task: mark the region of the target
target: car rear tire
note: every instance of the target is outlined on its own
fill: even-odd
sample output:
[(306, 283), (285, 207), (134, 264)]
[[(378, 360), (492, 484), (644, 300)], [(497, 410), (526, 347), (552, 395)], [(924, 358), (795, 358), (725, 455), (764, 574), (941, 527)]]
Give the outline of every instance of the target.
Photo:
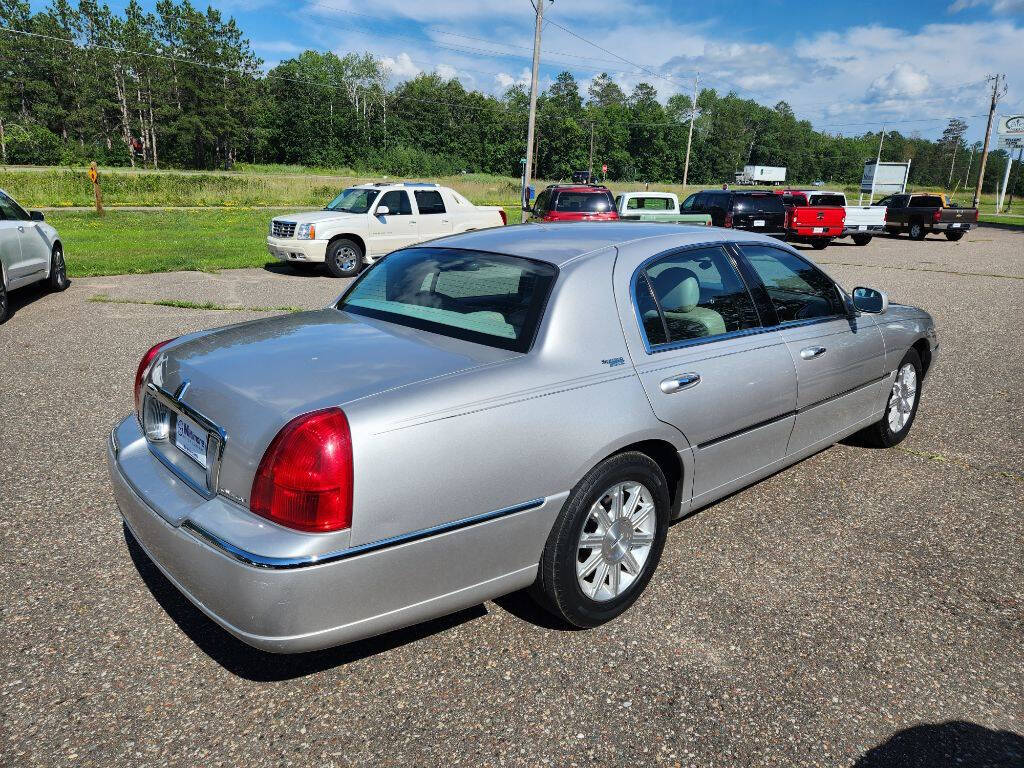
[(58, 245), (54, 247), (51, 257), (50, 274), (48, 283), (50, 290), (56, 292), (61, 292), (67, 289), (70, 283), (67, 276), (66, 270), (66, 266), (61, 246)]
[(830, 238), (820, 238), (814, 239), (811, 243), (813, 249), (818, 250), (823, 250), (828, 246), (830, 242)]
[(919, 221), (910, 222), (908, 234), (911, 240), (917, 240), (915, 241), (925, 240), (926, 232), (923, 222)]
[(964, 237), (965, 232), (961, 231), (954, 232), (950, 231), (945, 231), (945, 237), (950, 241), (958, 241)]
[(885, 448), (893, 447), (902, 441), (908, 434), (916, 416), (920, 399), (923, 369), (920, 357), (915, 349), (909, 349), (897, 368), (896, 375), (882, 418), (877, 422), (861, 431), (858, 435), (864, 443), (872, 447)]
[(356, 276), (362, 268), (364, 255), (361, 247), (353, 240), (343, 238), (330, 242), (327, 250), (326, 263), (328, 270), (332, 276), (340, 278), (348, 278)]
[(535, 600), (555, 616), (577, 627), (591, 628), (611, 620), (627, 610), (644, 590), (659, 562), (666, 538), (669, 519), (669, 494), (666, 479), (658, 465), (648, 456), (639, 452), (627, 452), (606, 459), (588, 473), (571, 492), (553, 526), (544, 549), (532, 593)]
[(872, 235), (866, 235), (858, 234), (852, 236), (853, 242), (858, 246), (865, 246), (870, 243), (872, 239)]

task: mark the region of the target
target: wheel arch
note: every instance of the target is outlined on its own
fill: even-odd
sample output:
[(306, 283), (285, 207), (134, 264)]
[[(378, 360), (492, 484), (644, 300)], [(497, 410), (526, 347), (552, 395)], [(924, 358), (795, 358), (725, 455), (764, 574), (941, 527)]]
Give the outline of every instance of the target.
[(354, 241), (362, 250), (364, 257), (368, 255), (368, 251), (365, 239), (360, 235), (353, 233), (337, 233), (339, 234), (332, 235), (328, 241), (325, 251), (330, 249), (333, 243), (341, 239), (348, 239)]
[(926, 338), (920, 338), (910, 346), (917, 352), (920, 358), (922, 365), (922, 378), (926, 377), (932, 361), (932, 355), (930, 345)]
[(639, 452), (651, 458), (660, 468), (666, 479), (670, 500), (670, 519), (678, 516), (684, 489), (683, 481), (688, 475), (680, 449), (665, 439), (652, 437), (627, 444), (617, 448), (593, 463), (589, 470), (614, 457), (628, 452)]

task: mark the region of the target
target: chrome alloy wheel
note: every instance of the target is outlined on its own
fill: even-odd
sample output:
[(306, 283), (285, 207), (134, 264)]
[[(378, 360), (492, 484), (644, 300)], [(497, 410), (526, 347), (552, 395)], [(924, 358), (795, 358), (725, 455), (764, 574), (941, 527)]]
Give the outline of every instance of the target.
[(906, 425), (913, 411), (917, 395), (917, 378), (915, 366), (907, 362), (900, 368), (893, 385), (888, 404), (887, 421), (892, 434), (898, 434)]
[(577, 546), (577, 578), (584, 595), (595, 601), (607, 601), (623, 593), (643, 573), (655, 538), (657, 520), (653, 497), (648, 488), (638, 482), (624, 482), (607, 489), (593, 505), (583, 526)]
[(336, 261), (340, 269), (347, 272), (351, 271), (355, 268), (357, 261), (357, 255), (354, 249), (346, 246), (339, 249), (335, 256)]
[(66, 265), (62, 250), (58, 249), (54, 252), (53, 261), (53, 268), (55, 276), (54, 284), (59, 287), (63, 287), (67, 280)]

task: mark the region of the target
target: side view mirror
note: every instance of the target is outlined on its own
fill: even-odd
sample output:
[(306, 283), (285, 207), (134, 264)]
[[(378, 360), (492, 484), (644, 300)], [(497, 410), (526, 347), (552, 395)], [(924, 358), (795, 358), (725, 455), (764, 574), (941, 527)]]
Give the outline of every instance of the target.
[(856, 287), (853, 291), (852, 295), (854, 307), (861, 312), (876, 314), (881, 314), (886, 312), (889, 304), (888, 297), (885, 292), (865, 287)]
[(30, 220), (37, 221), (44, 221), (45, 217), (43, 211), (33, 210), (29, 212)]
[(382, 216), (389, 215), (390, 211), (389, 207), (381, 205), (376, 208), (375, 214), (378, 216)]

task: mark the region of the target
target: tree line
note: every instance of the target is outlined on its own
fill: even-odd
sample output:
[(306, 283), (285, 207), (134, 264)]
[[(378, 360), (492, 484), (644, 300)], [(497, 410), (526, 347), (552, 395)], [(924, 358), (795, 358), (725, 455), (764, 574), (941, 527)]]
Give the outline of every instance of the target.
[[(27, 0), (0, 0), (0, 163), (9, 164), (77, 165), (94, 160), (104, 165), (200, 169), (230, 168), (236, 163), (282, 163), (411, 176), (447, 175), (466, 171), (518, 176), (525, 143), (528, 95), (522, 85), (511, 86), (500, 97), (465, 88), (458, 80), (425, 73), (392, 87), (386, 66), (370, 54), (339, 55), (309, 50), (266, 71), (237, 23), (211, 7), (200, 11), (187, 0), (159, 0), (151, 13), (132, 0), (120, 15), (95, 0), (50, 0), (48, 7), (33, 13)], [(583, 86), (565, 71), (539, 96), (535, 169), (540, 178), (565, 179), (574, 171), (607, 165), (609, 179), (631, 182), (682, 181), (691, 111), (695, 116), (688, 180), (699, 185), (727, 182), (746, 164), (787, 166), (790, 181), (850, 184), (860, 180), (864, 161), (877, 155), (879, 133), (845, 136), (817, 131), (782, 101), (770, 107), (732, 93), (703, 88), (694, 107), (688, 94), (676, 94), (662, 105), (652, 84), (640, 82), (628, 93), (605, 73)], [(912, 184), (973, 190), (978, 170), (978, 147), (965, 143), (966, 123), (953, 119), (939, 141), (889, 131), (884, 138), (882, 160), (910, 160)], [(986, 169), (986, 190), (991, 192), (1005, 167), (1006, 153), (994, 153)], [(1016, 187), (1024, 192), (1024, 173)]]

